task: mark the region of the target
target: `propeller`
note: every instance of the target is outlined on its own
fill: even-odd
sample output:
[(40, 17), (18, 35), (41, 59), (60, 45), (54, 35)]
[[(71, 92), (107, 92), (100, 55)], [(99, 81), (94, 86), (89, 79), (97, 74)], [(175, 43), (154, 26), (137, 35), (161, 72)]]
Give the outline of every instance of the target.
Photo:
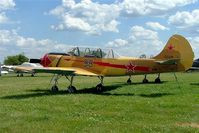
[(41, 59), (30, 59), (30, 61), (28, 62), (33, 63), (41, 63)]

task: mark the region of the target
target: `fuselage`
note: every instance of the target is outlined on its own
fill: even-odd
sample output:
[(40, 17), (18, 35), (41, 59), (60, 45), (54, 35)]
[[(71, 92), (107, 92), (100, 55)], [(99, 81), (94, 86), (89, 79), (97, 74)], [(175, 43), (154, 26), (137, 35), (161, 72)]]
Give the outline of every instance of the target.
[(150, 74), (154, 73), (171, 72), (178, 71), (178, 66), (177, 64), (169, 65), (163, 65), (156, 62), (158, 60), (154, 59), (150, 59), (130, 58), (104, 58), (88, 57), (74, 56), (68, 55), (50, 54), (46, 54), (42, 60), (42, 63), (44, 67), (65, 67), (70, 68), (68, 67), (75, 68), (81, 68), (99, 75), (108, 76), (118, 76), (129, 75)]

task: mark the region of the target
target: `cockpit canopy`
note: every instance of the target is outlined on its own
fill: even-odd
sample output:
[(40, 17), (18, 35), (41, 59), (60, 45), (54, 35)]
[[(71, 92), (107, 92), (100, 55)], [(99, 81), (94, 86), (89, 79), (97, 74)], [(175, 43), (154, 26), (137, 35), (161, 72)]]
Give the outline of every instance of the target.
[(66, 53), (72, 56), (88, 57), (99, 58), (116, 58), (120, 57), (118, 53), (117, 55), (115, 52), (114, 53), (112, 49), (103, 49), (103, 50), (99, 48), (82, 48), (77, 47), (73, 48)]

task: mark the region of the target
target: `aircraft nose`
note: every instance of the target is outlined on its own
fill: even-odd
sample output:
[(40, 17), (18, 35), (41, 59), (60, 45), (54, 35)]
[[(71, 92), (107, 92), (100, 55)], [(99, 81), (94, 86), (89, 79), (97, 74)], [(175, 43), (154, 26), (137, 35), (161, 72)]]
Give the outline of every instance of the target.
[(45, 54), (43, 58), (41, 58), (41, 60), (40, 64), (45, 67), (46, 67), (50, 66), (48, 65), (51, 64), (51, 61), (47, 53), (46, 56)]

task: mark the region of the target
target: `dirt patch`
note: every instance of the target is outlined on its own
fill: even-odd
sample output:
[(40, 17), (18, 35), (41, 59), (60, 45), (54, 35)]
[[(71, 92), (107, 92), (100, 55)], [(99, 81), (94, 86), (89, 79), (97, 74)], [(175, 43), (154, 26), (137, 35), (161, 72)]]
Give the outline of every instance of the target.
[(187, 126), (194, 128), (199, 128), (199, 123), (177, 123), (178, 126), (188, 127)]

